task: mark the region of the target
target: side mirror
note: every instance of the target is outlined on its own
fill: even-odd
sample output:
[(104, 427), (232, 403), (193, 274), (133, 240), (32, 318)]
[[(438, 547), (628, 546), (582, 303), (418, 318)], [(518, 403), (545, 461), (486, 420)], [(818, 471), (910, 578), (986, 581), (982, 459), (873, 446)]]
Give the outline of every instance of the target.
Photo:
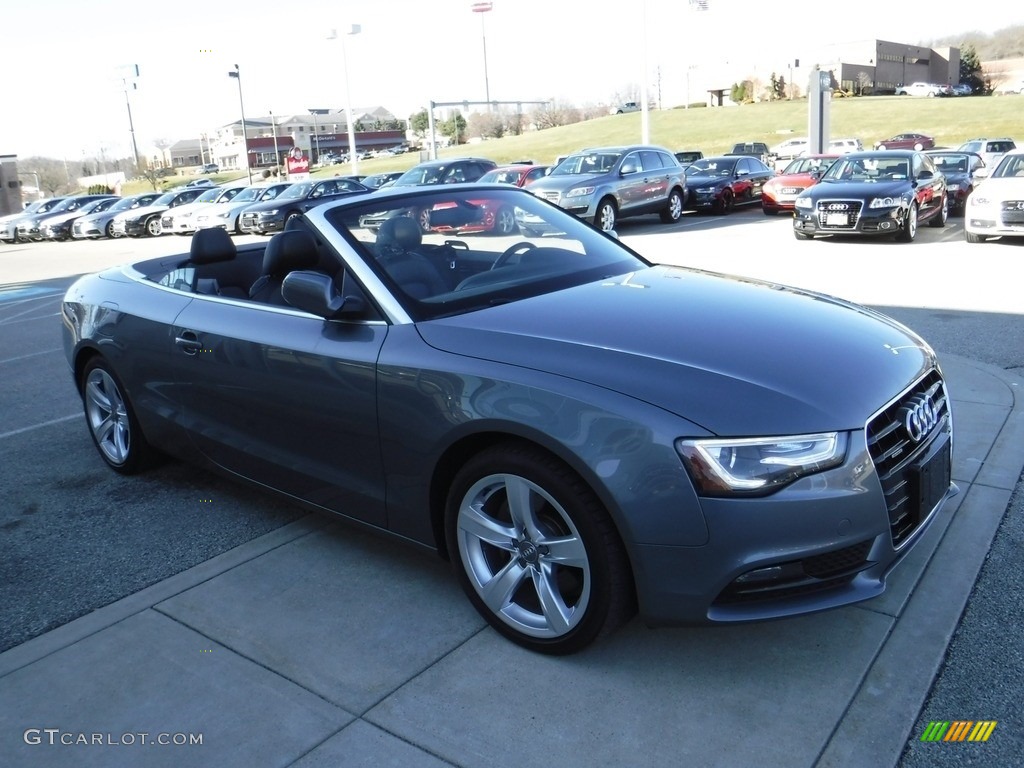
[(365, 308), (363, 301), (355, 297), (346, 298), (337, 292), (331, 278), (319, 272), (298, 270), (288, 274), (282, 284), (282, 296), (286, 303), (295, 308), (329, 320), (355, 316), (363, 312)]
[(933, 179), (935, 175), (932, 171), (928, 170), (922, 170), (918, 177), (919, 180), (928, 180)]
[(637, 172), (636, 164), (632, 162), (628, 162), (623, 164), (620, 169), (620, 175), (625, 175), (635, 173)]

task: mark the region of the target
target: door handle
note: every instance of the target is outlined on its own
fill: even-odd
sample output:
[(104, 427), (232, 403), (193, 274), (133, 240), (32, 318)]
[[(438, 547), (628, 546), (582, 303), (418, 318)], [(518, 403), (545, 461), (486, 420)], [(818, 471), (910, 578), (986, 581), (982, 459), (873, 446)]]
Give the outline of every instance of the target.
[(182, 331), (179, 335), (175, 337), (175, 345), (181, 348), (185, 354), (192, 356), (196, 355), (198, 351), (203, 347), (196, 333), (192, 331)]

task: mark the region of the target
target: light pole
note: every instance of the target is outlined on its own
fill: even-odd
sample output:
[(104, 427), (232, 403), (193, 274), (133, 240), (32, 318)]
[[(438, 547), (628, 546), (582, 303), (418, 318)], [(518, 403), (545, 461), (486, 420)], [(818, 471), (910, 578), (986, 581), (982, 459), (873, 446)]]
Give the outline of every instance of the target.
[(241, 119), (243, 151), (243, 158), (247, 171), (249, 184), (252, 185), (252, 173), (248, 155), (247, 138), (247, 133), (242, 95), (242, 91), (239, 64), (234, 64), (235, 69), (228, 72), (228, 76), (237, 79), (238, 85)]
[(319, 146), (319, 135), (317, 116), (323, 114), (327, 114), (329, 110), (317, 109), (309, 109), (308, 112), (314, 117), (314, 133), (315, 153), (315, 157), (311, 159), (311, 165), (315, 162), (319, 162), (320, 151)]
[(485, 84), (485, 100), (488, 105), (488, 111), (490, 111), (489, 78), (488, 75), (487, 56), (485, 26), (485, 14), (493, 10), (493, 2), (475, 2), (471, 4), (471, 12), (481, 14), (481, 30), (483, 50), (483, 64)]
[(355, 35), (361, 33), (361, 26), (357, 24), (352, 24), (347, 31), (339, 35), (337, 31), (332, 29), (327, 39), (340, 39), (342, 50), (343, 64), (345, 72), (345, 82), (346, 116), (350, 170), (352, 175), (358, 174), (358, 162), (355, 145), (353, 117), (351, 105), (351, 94), (349, 74), (349, 68), (347, 62), (347, 47), (345, 41), (346, 36)]
[[(129, 124), (133, 147), (136, 170), (137, 174), (140, 170), (139, 156), (131, 111), (129, 96), (129, 78), (127, 76), (122, 78), (126, 102)], [(139, 70), (138, 65), (131, 65), (130, 70), (132, 78), (138, 78), (139, 74)], [(136, 82), (132, 79), (131, 86), (133, 90), (137, 88)]]
[(274, 171), (276, 176), (280, 177), (279, 169), (280, 161), (276, 129), (276, 120), (273, 114), (269, 109), (268, 112), (272, 122), (272, 126), (274, 146), (275, 162), (275, 166)]

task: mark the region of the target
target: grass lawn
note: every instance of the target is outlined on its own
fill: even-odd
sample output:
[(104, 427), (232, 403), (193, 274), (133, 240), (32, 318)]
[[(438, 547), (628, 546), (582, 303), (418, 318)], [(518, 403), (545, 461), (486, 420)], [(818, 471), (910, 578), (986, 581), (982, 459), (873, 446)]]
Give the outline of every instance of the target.
[[(954, 147), (971, 138), (1008, 136), (1023, 141), (1024, 96), (925, 98), (885, 96), (834, 99), (830, 106), (830, 133), (833, 138), (860, 138), (867, 149), (875, 142), (901, 132), (919, 132), (935, 137), (937, 146)], [(650, 112), (650, 141), (672, 150), (701, 149), (707, 156), (728, 151), (739, 141), (764, 141), (770, 146), (790, 135), (807, 135), (808, 107), (804, 99), (718, 108), (680, 108)], [(540, 164), (552, 163), (556, 157), (584, 147), (640, 143), (641, 113), (604, 116), (577, 124), (468, 144), (440, 151), (439, 157), (482, 156), (503, 163), (529, 158)], [(360, 173), (409, 169), (420, 160), (415, 152), (390, 158), (359, 161)], [(316, 178), (348, 173), (348, 164), (316, 170), (312, 175)], [(123, 193), (149, 190), (148, 184), (132, 182)], [(187, 182), (188, 176), (164, 180), (167, 187)], [(211, 178), (216, 182), (239, 178), (237, 174), (221, 174)], [(254, 171), (254, 181), (262, 178)]]

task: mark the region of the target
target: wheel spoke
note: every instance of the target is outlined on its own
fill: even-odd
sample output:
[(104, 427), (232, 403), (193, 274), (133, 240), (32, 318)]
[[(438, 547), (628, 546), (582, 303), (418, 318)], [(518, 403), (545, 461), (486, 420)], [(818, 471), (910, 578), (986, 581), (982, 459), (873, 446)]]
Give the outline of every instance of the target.
[(515, 531), (527, 534), (531, 539), (538, 540), (544, 537), (538, 527), (532, 504), (535, 497), (529, 484), (521, 478), (510, 476), (505, 478), (505, 484), (508, 507), (513, 523)]
[(108, 413), (103, 418), (98, 425), (94, 426), (94, 432), (99, 443), (107, 443), (112, 441), (112, 434), (118, 424), (116, 417), (113, 413)]
[(556, 538), (546, 539), (539, 541), (549, 550), (545, 556), (546, 561), (559, 564), (565, 566), (578, 568), (586, 570), (588, 566), (587, 552), (582, 541), (576, 535)]
[(480, 586), (480, 596), (489, 609), (496, 613), (502, 612), (504, 608), (510, 604), (513, 596), (527, 575), (527, 568), (521, 566), (517, 560), (512, 559), (490, 579)]
[(101, 382), (96, 380), (89, 380), (87, 387), (87, 395), (90, 403), (99, 409), (105, 412), (111, 412), (113, 409), (109, 398), (103, 387)]
[(531, 572), (533, 582), (541, 605), (541, 609), (550, 629), (557, 635), (562, 635), (570, 629), (570, 621), (573, 610), (568, 607), (563, 600), (558, 590), (556, 577), (550, 565), (546, 564), (540, 568)]
[(505, 525), (484, 513), (481, 503), (472, 503), (464, 506), (459, 516), (459, 526), (460, 530), (480, 541), (508, 551), (513, 549), (511, 542), (517, 537), (516, 530)]

